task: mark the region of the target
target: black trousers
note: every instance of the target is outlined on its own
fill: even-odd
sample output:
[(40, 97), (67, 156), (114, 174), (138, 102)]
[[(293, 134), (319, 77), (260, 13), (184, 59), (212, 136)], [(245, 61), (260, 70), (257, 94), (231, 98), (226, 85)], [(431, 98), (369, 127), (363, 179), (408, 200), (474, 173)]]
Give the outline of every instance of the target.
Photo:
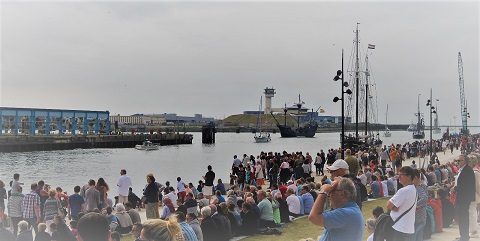
[(458, 203), (457, 206), (458, 219), (459, 231), (461, 239), (459, 239), (463, 241), (465, 240), (469, 240), (469, 203)]

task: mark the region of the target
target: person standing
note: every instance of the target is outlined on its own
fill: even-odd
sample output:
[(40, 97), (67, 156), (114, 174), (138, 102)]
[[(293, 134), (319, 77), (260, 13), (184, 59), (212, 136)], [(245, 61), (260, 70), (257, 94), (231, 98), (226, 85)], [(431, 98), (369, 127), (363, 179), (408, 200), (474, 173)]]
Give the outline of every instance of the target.
[[(313, 206), (308, 218), (313, 224), (326, 228), (319, 241), (330, 240), (341, 240), (362, 241), (364, 230), (364, 219), (361, 210), (355, 202), (356, 198), (356, 189), (353, 181), (348, 178), (339, 177), (331, 184), (325, 184), (321, 186), (320, 192)], [(324, 212), (325, 202), (328, 196), (332, 207), (331, 211)]]
[(20, 174), (16, 173), (14, 175), (14, 179), (11, 185), (11, 194), (22, 193), (22, 189), (21, 185), (23, 185), (23, 183), (19, 182)]
[(456, 193), (456, 200), (455, 205), (457, 210), (458, 216), (458, 223), (460, 236), (459, 241), (465, 241), (469, 240), (469, 208), (471, 203), (475, 201), (476, 188), (475, 179), (475, 175), (473, 169), (468, 165), (469, 159), (467, 156), (461, 155), (458, 158), (459, 172), (456, 183), (452, 191)]
[(213, 192), (213, 188), (214, 184), (215, 174), (212, 170), (212, 166), (208, 164), (207, 169), (208, 170), (204, 177), (203, 178), (205, 181), (205, 185), (202, 191), (203, 193), (208, 199), (210, 202)]
[(97, 183), (92, 179), (90, 180), (89, 181), (89, 187), (85, 192), (85, 198), (86, 208), (87, 212), (93, 211), (93, 209), (98, 208), (100, 204), (100, 194), (95, 185)]
[(183, 201), (185, 198), (186, 194), (186, 190), (184, 182), (181, 179), (181, 177), (177, 177), (177, 184), (178, 198), (182, 199)]
[(417, 200), (417, 192), (413, 182), (415, 175), (415, 170), (408, 166), (406, 166), (401, 168), (398, 172), (400, 182), (403, 186), (403, 188), (399, 189), (395, 195), (387, 202), (387, 209), (391, 210), (390, 215), (395, 222), (403, 213), (405, 215), (393, 225), (393, 231), (392, 236), (394, 241), (409, 241), (414, 239), (413, 235), (415, 231), (415, 215), (416, 209), (414, 208), (416, 204)]
[(319, 176), (321, 173), (321, 165), (322, 159), (319, 152), (318, 154), (317, 152), (317, 155), (315, 159), (314, 165), (315, 165), (316, 172), (316, 176)]
[(357, 160), (352, 154), (350, 149), (346, 149), (346, 156), (344, 160), (348, 165), (348, 167), (349, 173), (354, 174), (359, 173), (357, 172), (361, 169), (360, 168), (359, 164)]
[(239, 170), (239, 166), (242, 165), (242, 161), (236, 157), (238, 156), (236, 155), (234, 155), (234, 159), (232, 165), (232, 172), (235, 176)]
[(131, 178), (126, 175), (127, 173), (128, 172), (124, 169), (123, 168), (120, 172), (121, 177), (119, 179), (117, 184), (118, 188), (118, 193), (119, 195), (118, 202), (123, 204), (129, 201), (128, 200), (129, 189), (132, 185)]
[(143, 195), (146, 197), (145, 201), (146, 215), (147, 219), (151, 219), (158, 218), (160, 218), (156, 216), (155, 208), (158, 208), (158, 197), (159, 189), (158, 189), (156, 184), (155, 183), (155, 178), (152, 173), (148, 173), (146, 177), (147, 183), (146, 187), (145, 187)]
[(37, 224), (41, 222), (40, 206), (40, 198), (38, 194), (36, 192), (37, 186), (38, 188), (37, 183), (33, 183), (32, 185), (31, 183), (31, 191), (25, 195), (22, 201), (23, 218), (28, 224), (28, 226), (33, 226), (36, 234), (38, 231), (38, 226)]
[(16, 238), (18, 231), (18, 223), (23, 220), (22, 206), (24, 195), (21, 193), (16, 193), (18, 194), (13, 194), (9, 197), (7, 205), (8, 209), (8, 214), (12, 221), (13, 230), (13, 234)]
[(477, 206), (480, 202), (480, 172), (477, 168), (478, 161), (477, 156), (473, 155), (469, 155), (470, 162), (469, 164), (472, 168), (474, 172), (475, 178), (476, 188), (475, 201), (470, 204), (469, 211), (469, 226), (470, 237), (473, 238), (478, 238), (479, 236), (478, 231), (477, 216), (478, 218), (477, 211)]
[(74, 194), (70, 195), (69, 199), (68, 200), (68, 216), (70, 220), (77, 220), (78, 222), (78, 214), (81, 212), (85, 212), (85, 201), (84, 199), (79, 193), (81, 189), (80, 186), (75, 186), (74, 189)]

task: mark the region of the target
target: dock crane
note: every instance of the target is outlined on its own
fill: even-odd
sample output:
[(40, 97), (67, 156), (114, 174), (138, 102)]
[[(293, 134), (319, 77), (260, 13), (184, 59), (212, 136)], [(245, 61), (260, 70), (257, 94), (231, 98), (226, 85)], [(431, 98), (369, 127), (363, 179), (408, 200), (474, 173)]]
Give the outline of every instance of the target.
[(460, 97), (461, 110), (462, 124), (462, 129), (460, 133), (464, 134), (468, 134), (469, 132), (467, 128), (467, 117), (469, 117), (469, 113), (467, 111), (467, 107), (465, 97), (464, 87), (463, 68), (463, 64), (461, 54), (459, 51), (458, 56), (458, 67), (459, 77)]

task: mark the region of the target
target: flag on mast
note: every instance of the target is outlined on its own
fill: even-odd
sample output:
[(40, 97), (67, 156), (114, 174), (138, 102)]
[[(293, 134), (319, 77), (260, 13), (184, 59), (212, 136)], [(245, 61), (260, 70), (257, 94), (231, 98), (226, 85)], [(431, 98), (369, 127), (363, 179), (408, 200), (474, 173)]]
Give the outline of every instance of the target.
[(375, 49), (375, 45), (373, 44), (368, 44), (368, 49)]

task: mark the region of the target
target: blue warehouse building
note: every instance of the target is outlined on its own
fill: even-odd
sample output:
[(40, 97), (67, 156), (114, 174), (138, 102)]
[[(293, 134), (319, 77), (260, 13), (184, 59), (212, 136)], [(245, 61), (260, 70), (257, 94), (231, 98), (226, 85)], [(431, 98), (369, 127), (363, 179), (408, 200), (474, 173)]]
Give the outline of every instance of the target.
[(89, 134), (110, 133), (109, 111), (68, 110), (60, 109), (17, 108), (13, 107), (0, 107), (0, 135), (38, 135), (62, 135), (69, 134), (73, 135), (80, 134), (86, 135)]

